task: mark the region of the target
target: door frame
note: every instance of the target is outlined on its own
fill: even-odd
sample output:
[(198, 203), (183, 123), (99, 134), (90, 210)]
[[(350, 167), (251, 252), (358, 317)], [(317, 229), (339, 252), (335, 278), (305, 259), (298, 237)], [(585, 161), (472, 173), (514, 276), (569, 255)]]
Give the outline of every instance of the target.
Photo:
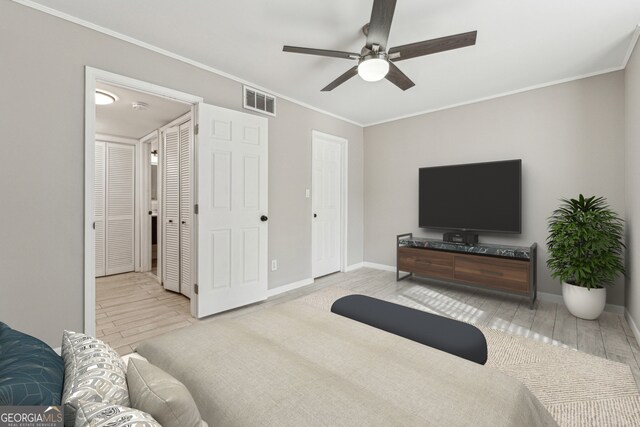
[(152, 222), (148, 213), (151, 209), (151, 165), (150, 163), (151, 147), (154, 141), (158, 141), (160, 133), (156, 130), (139, 139), (139, 180), (139, 186), (137, 187), (139, 196), (138, 201), (140, 207), (138, 216), (140, 224), (139, 233), (135, 233), (139, 236), (140, 242), (140, 248), (139, 252), (140, 262), (138, 271), (146, 272), (152, 268), (151, 249)]
[[(311, 171), (312, 177), (311, 200), (311, 210), (313, 210), (313, 198), (315, 194), (315, 190), (313, 186), (313, 146), (316, 142), (316, 138), (322, 138), (340, 144), (341, 148), (341, 192), (340, 199), (341, 203), (340, 218), (340, 229), (341, 233), (340, 238), (340, 271), (345, 273), (348, 265), (347, 257), (348, 241), (348, 139), (316, 130), (312, 130), (311, 147)], [(311, 275), (315, 280), (315, 269), (313, 257), (313, 248), (315, 236), (313, 230), (313, 218), (311, 218), (311, 239), (312, 243), (311, 258)]]
[[(150, 94), (167, 98), (176, 101), (192, 105), (192, 112), (195, 118), (195, 106), (204, 101), (202, 97), (197, 96), (96, 68), (85, 66), (85, 96), (84, 175), (84, 333), (95, 337), (96, 329), (96, 299), (95, 264), (95, 234), (93, 229), (94, 217), (94, 195), (96, 112), (95, 98), (96, 82), (99, 81)], [(191, 302), (192, 312), (196, 298), (192, 298)]]

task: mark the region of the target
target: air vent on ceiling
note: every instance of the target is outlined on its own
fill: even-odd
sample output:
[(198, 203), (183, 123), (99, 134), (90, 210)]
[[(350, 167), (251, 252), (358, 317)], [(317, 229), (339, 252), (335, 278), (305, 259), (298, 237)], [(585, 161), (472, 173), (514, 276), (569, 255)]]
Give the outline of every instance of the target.
[(244, 97), (243, 98), (243, 104), (244, 108), (273, 116), (276, 116), (276, 99), (274, 96), (248, 86), (243, 86)]

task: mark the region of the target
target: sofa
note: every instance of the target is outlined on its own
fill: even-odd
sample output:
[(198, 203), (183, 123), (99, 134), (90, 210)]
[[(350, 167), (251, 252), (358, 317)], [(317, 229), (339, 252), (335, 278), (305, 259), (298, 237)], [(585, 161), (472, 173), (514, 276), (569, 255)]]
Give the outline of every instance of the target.
[(135, 359), (126, 361), (102, 341), (84, 334), (64, 330), (62, 342), (62, 356), (58, 355), (50, 346), (34, 337), (15, 330), (0, 321), (0, 406), (26, 406), (63, 407), (64, 425), (68, 427), (129, 427), (207, 427), (190, 393), (184, 385), (167, 373), (143, 360)]

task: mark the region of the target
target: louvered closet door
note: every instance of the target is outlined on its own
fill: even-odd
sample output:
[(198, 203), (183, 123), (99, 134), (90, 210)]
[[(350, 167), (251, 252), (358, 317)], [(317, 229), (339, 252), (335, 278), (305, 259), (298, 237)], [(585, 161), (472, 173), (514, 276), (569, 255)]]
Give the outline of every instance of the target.
[(105, 263), (105, 171), (105, 142), (96, 142), (95, 153), (95, 169), (94, 192), (95, 207), (94, 211), (95, 231), (95, 274), (97, 278), (106, 274)]
[(189, 121), (179, 126), (180, 152), (180, 170), (179, 174), (180, 178), (180, 292), (191, 299), (192, 281), (192, 241), (191, 237), (192, 229), (192, 195), (191, 172), (191, 164), (193, 140), (192, 135), (192, 122)]
[(164, 177), (163, 187), (164, 191), (163, 216), (163, 282), (165, 289), (180, 293), (180, 229), (179, 225), (180, 213), (180, 127), (173, 127), (166, 130), (164, 136)]
[(134, 270), (134, 226), (135, 204), (135, 146), (113, 143), (106, 143), (106, 150), (106, 268), (107, 275), (129, 272)]

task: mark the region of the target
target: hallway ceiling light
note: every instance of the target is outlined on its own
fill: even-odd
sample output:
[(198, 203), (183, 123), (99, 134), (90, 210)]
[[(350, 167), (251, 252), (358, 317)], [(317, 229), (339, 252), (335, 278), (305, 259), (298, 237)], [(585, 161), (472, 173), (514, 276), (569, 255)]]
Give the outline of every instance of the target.
[(101, 90), (96, 89), (95, 94), (95, 104), (98, 105), (108, 105), (113, 103), (117, 101), (118, 97), (115, 95), (111, 93)]

